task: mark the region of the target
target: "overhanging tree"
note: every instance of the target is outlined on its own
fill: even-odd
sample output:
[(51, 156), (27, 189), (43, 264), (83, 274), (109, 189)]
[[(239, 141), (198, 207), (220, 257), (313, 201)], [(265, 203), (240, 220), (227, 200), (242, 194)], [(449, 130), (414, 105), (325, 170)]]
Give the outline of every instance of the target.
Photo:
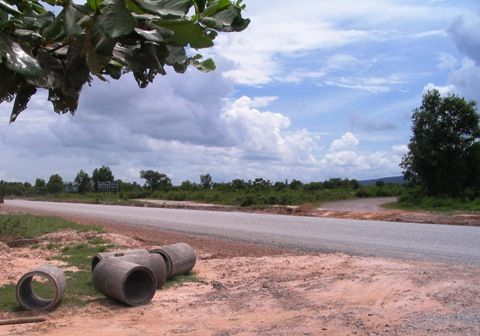
[(77, 109), (80, 92), (86, 83), (91, 84), (94, 76), (103, 81), (120, 78), (123, 74), (131, 72), (140, 87), (145, 88), (158, 74), (165, 75), (167, 66), (171, 66), (177, 73), (184, 73), (190, 65), (206, 72), (216, 69), (214, 62), (193, 51), (211, 47), (218, 32), (236, 32), (244, 30), (250, 21), (241, 17), (244, 6), (241, 0), (90, 0), (80, 5), (70, 0), (0, 0), (0, 90), (0, 103), (14, 101), (10, 121), (15, 121), (19, 114), (25, 110), (30, 99), (40, 88), (48, 90), (48, 99), (53, 105), (54, 111), (60, 114), (69, 113), (74, 114)]
[(410, 181), (423, 187), (428, 195), (438, 195), (463, 196), (468, 191), (478, 194), (480, 193), (480, 121), (475, 102), (466, 100), (454, 94), (442, 97), (438, 90), (433, 90), (424, 95), (422, 105), (413, 111), (412, 120), (412, 128), (413, 134), (410, 140), (408, 153), (403, 159), (401, 165), (404, 169), (405, 177)]

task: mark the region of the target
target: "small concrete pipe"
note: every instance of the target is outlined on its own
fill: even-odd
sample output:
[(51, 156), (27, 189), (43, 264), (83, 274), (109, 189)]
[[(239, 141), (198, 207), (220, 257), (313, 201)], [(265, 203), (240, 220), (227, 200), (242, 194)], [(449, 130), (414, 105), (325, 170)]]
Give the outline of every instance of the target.
[[(28, 310), (40, 311), (41, 310), (51, 310), (60, 302), (66, 288), (67, 283), (66, 278), (62, 270), (55, 266), (47, 264), (40, 266), (25, 274), (18, 280), (16, 288), (16, 297), (19, 304), (24, 308)], [(34, 277), (45, 278), (49, 283), (53, 290), (53, 297), (48, 299), (43, 298), (37, 295), (32, 287), (32, 281)]]
[(160, 254), (164, 259), (166, 264), (167, 270), (167, 279), (177, 275), (189, 273), (195, 265), (197, 257), (193, 248), (189, 245), (185, 243), (176, 243), (178, 244), (169, 245), (156, 248), (150, 250), (150, 253), (155, 254)]
[(117, 257), (129, 255), (147, 255), (150, 253), (145, 249), (134, 249), (130, 250), (123, 250), (111, 252), (105, 252), (96, 254), (92, 259), (91, 266), (91, 271), (93, 272), (95, 267), (99, 262), (105, 258), (112, 257)]
[(92, 281), (96, 290), (111, 298), (131, 306), (143, 305), (151, 301), (155, 293), (157, 285), (155, 275), (148, 267), (139, 265), (119, 258), (106, 258), (98, 263), (93, 272)]

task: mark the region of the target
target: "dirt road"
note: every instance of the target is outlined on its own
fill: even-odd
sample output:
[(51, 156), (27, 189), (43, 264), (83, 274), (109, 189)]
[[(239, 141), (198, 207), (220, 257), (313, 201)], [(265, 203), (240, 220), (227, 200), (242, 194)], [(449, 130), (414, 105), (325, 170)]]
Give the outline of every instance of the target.
[[(0, 326), (0, 336), (81, 336), (90, 335), (113, 336), (149, 336), (168, 335), (211, 336), (352, 335), (362, 336), (379, 335), (441, 336), (448, 335), (480, 335), (480, 267), (348, 256), (344, 254), (313, 254), (297, 253), (234, 242), (216, 240), (212, 238), (162, 232), (155, 228), (146, 229), (124, 226), (111, 223), (106, 226), (130, 236), (135, 235), (139, 240), (102, 234), (103, 239), (115, 238), (114, 242), (131, 248), (186, 240), (197, 250), (199, 261), (195, 268), (198, 281), (157, 291), (153, 301), (145, 306), (128, 308), (105, 298), (92, 300), (85, 308), (60, 306), (58, 310), (46, 314), (49, 322), (30, 325)], [(0, 244), (2, 269), (0, 280), (16, 281), (12, 274), (20, 275), (19, 270), (26, 265), (45, 262), (52, 252), (46, 248), (32, 250), (27, 248), (12, 249)], [(55, 237), (68, 237), (68, 243), (79, 243), (85, 239), (70, 234), (64, 235), (48, 235), (56, 243)], [(26, 311), (4, 314), (0, 313), (0, 318), (32, 315)], [(44, 241), (45, 246), (52, 242)]]
[(321, 210), (346, 211), (359, 212), (378, 212), (389, 211), (381, 206), (388, 203), (392, 203), (397, 201), (397, 197), (382, 197), (380, 198), (364, 198), (331, 202), (327, 202), (322, 204), (319, 208)]

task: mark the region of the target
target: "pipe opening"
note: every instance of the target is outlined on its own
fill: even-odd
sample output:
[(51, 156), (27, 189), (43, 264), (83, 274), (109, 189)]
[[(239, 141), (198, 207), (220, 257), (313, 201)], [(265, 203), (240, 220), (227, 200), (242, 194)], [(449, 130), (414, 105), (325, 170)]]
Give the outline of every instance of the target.
[(172, 271), (173, 263), (170, 256), (164, 251), (160, 249), (154, 249), (156, 250), (152, 250), (151, 253), (155, 253), (161, 255), (163, 258), (166, 266), (166, 270), (167, 276), (171, 276), (170, 275)]
[(49, 308), (53, 302), (57, 300), (58, 294), (58, 290), (51, 278), (42, 274), (33, 274), (24, 278), (18, 286), (18, 297), (24, 307), (30, 310), (45, 310)]
[(92, 273), (93, 271), (97, 265), (101, 260), (100, 257), (96, 256), (95, 255), (92, 259), (91, 265), (91, 269)]
[(124, 287), (125, 299), (133, 305), (140, 305), (149, 302), (153, 296), (155, 292), (156, 288), (156, 282), (155, 278), (152, 273), (139, 269), (140, 270), (135, 270), (129, 274), (127, 276), (124, 283)]

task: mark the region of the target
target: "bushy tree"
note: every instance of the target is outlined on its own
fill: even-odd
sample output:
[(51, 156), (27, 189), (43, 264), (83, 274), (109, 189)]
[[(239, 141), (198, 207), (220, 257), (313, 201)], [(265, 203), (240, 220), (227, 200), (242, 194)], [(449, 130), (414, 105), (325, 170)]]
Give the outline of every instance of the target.
[(44, 179), (38, 178), (36, 180), (33, 188), (34, 188), (35, 193), (39, 194), (43, 194), (47, 192), (46, 186), (46, 182)]
[(94, 169), (92, 173), (92, 179), (94, 190), (94, 191), (98, 191), (98, 182), (113, 182), (114, 180), (114, 176), (111, 170), (108, 166), (102, 166), (102, 167)]
[(162, 189), (166, 189), (172, 186), (171, 180), (170, 179), (166, 174), (151, 170), (142, 170), (140, 173), (140, 178), (144, 179), (146, 180), (145, 184), (145, 188), (147, 188), (153, 191)]
[(102, 81), (119, 78), (130, 71), (140, 87), (145, 88), (158, 74), (165, 75), (167, 66), (171, 66), (177, 73), (184, 73), (189, 65), (206, 72), (216, 69), (212, 59), (203, 60), (203, 56), (193, 50), (212, 47), (218, 32), (240, 32), (248, 26), (250, 20), (242, 18), (242, 11), (245, 7), (240, 1), (221, 0), (86, 0), (83, 4), (70, 0), (0, 0), (0, 98), (0, 102), (14, 100), (10, 121), (15, 121), (19, 114), (25, 110), (30, 99), (39, 88), (48, 90), (48, 99), (57, 113), (75, 113), (82, 88), (96, 77)]
[(191, 191), (195, 189), (196, 185), (190, 181), (188, 180), (184, 181), (182, 181), (180, 187), (178, 187), (182, 190), (187, 191)]
[(48, 183), (47, 181), (46, 187), (49, 193), (59, 193), (63, 191), (64, 189), (64, 185), (63, 180), (61, 176), (57, 174), (55, 174), (50, 177)]
[(88, 173), (82, 170), (80, 170), (74, 180), (78, 185), (78, 190), (81, 194), (82, 193), (88, 192), (92, 190), (92, 180)]
[(480, 155), (479, 143), (480, 137), (479, 115), (478, 115), (475, 101), (468, 101), (452, 93), (445, 97), (441, 96), (438, 90), (432, 90), (424, 95), (422, 105), (413, 111), (412, 120), (412, 128), (413, 134), (410, 140), (408, 154), (404, 156), (401, 165), (404, 169), (404, 174), (406, 179), (423, 187), (425, 192), (430, 195), (438, 195), (461, 196), (469, 189), (476, 189), (475, 193), (480, 192), (478, 183), (479, 179)]
[(210, 174), (200, 175), (200, 183), (204, 189), (211, 189), (213, 185), (213, 181), (211, 176)]

